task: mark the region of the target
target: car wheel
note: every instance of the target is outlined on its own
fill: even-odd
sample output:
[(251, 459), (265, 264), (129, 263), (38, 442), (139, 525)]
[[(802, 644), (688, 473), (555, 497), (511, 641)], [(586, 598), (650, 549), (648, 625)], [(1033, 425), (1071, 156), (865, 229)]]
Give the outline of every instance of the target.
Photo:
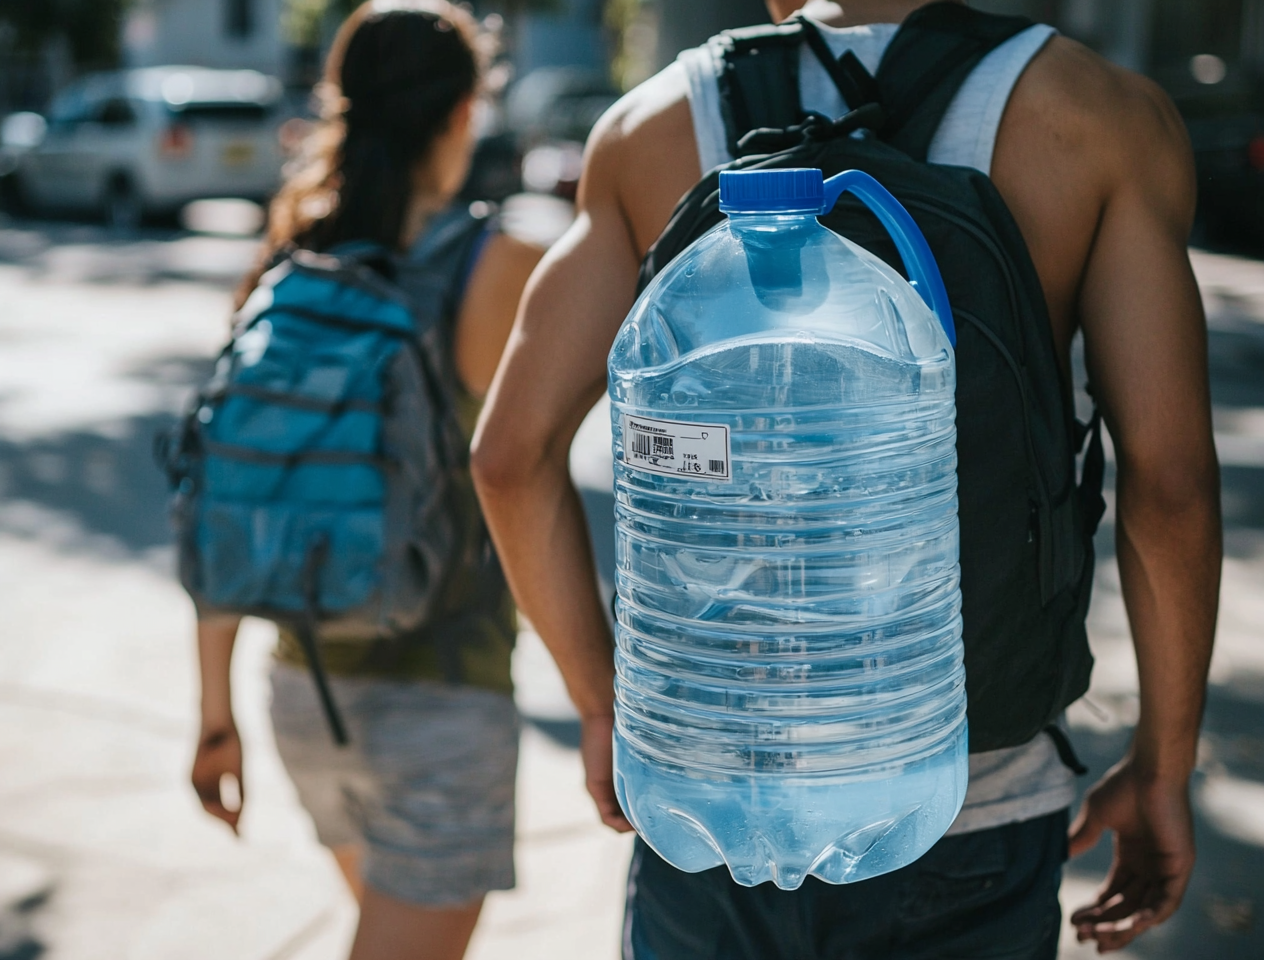
[(141, 224), (143, 209), (141, 198), (130, 180), (125, 177), (117, 177), (110, 182), (106, 191), (103, 208), (104, 218), (107, 226), (114, 230), (128, 232), (136, 230)]
[(29, 206), (27, 202), (16, 172), (12, 172), (0, 177), (0, 211), (15, 216), (23, 216), (29, 212)]

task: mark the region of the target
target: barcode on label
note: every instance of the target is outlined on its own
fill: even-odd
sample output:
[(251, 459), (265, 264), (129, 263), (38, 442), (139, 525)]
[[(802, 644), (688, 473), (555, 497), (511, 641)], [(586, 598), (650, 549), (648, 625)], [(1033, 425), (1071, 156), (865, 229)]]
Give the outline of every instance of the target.
[(682, 478), (727, 482), (731, 482), (729, 431), (727, 425), (667, 420), (623, 415), (621, 422), (623, 433), (623, 461), (632, 467), (654, 473)]

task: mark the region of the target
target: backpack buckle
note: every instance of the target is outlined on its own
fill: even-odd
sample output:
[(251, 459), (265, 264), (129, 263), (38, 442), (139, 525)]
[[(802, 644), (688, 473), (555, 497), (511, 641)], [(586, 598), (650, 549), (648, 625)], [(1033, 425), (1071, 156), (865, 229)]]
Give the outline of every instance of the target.
[(776, 153), (799, 146), (808, 142), (824, 142), (866, 131), (868, 135), (876, 134), (885, 122), (885, 114), (880, 104), (868, 103), (850, 112), (837, 120), (833, 120), (822, 114), (809, 112), (801, 123), (785, 128), (760, 128), (747, 132), (738, 142), (739, 156)]

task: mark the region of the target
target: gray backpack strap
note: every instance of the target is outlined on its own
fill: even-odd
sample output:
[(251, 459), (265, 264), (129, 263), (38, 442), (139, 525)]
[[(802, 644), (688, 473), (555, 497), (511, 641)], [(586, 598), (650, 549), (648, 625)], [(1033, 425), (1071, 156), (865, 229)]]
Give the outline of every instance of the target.
[[(394, 261), (396, 282), (408, 301), (416, 322), (416, 341), (425, 362), (442, 388), (431, 400), (436, 409), (444, 411), (449, 421), (449, 433), (456, 429), (452, 398), (459, 386), (452, 351), (453, 331), (470, 274), (487, 238), (496, 227), (497, 221), (492, 215), (474, 215), (463, 205), (437, 214), (408, 252)], [(456, 464), (464, 464), (467, 456), (462, 443), (456, 443), (457, 449), (449, 449)]]
[[(469, 279), (488, 237), (497, 229), (494, 216), (474, 214), (462, 204), (436, 215), (409, 250), (395, 259), (396, 282), (406, 298), (415, 319), (416, 355), (427, 372), (427, 406), (435, 413), (434, 424), (439, 434), (434, 445), (439, 461), (417, 465), (423, 474), (417, 479), (434, 496), (435, 510), (444, 515), (443, 524), (420, 525), (412, 531), (398, 530), (395, 535), (409, 537), (415, 550), (433, 548), (452, 559), (447, 578), (435, 587), (436, 594), (449, 594), (451, 577), (470, 564), (470, 555), (479, 553), (490, 540), (480, 518), (471, 517), (470, 510), (478, 510), (472, 494), (467, 498), (459, 494), (468, 484), (468, 444), (457, 418), (456, 394), (460, 387), (452, 350), (454, 328)], [(406, 650), (420, 643), (433, 643), (445, 679), (451, 683), (463, 683), (462, 636), (457, 631), (438, 629), (434, 612), (409, 629), (381, 639), (370, 657), (376, 668), (392, 670)], [(415, 423), (398, 423), (401, 434), (415, 429)]]
[(436, 215), (406, 254), (395, 261), (397, 281), (411, 302), (417, 316), (419, 335), (423, 335), (432, 323), (437, 323), (447, 330), (455, 322), (470, 274), (487, 238), (498, 229), (498, 220), (493, 210), (483, 214), (474, 214), (467, 206), (455, 206)]

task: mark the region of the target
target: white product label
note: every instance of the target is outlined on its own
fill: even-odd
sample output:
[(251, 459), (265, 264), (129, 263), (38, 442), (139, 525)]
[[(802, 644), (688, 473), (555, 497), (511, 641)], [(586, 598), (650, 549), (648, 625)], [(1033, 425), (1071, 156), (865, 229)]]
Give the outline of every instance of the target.
[(624, 414), (621, 418), (624, 462), (630, 467), (658, 474), (726, 482), (731, 481), (731, 456), (729, 430), (725, 425), (659, 420)]

